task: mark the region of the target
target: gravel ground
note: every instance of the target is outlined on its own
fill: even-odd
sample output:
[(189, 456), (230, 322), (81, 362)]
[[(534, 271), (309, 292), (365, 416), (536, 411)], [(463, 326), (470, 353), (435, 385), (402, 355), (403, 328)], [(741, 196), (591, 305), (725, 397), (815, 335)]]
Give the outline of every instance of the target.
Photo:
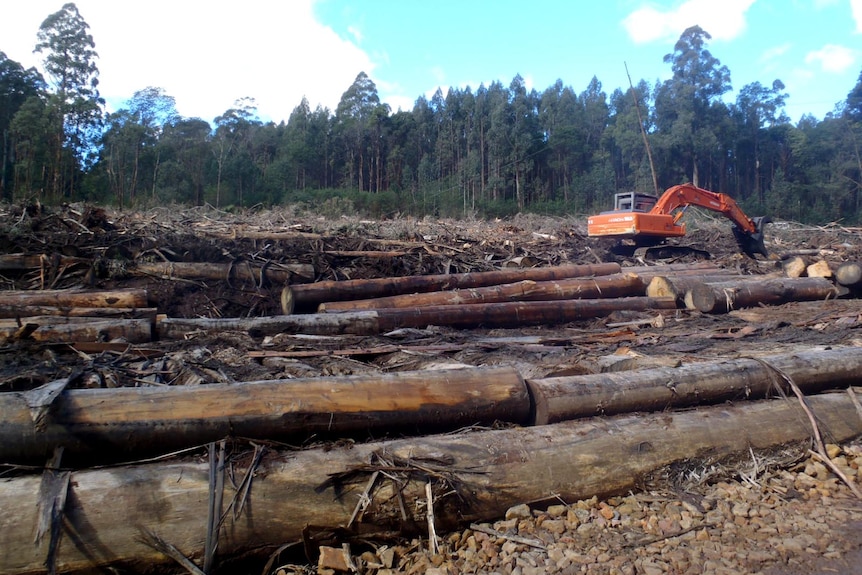
[[(382, 547), (351, 558), (356, 572), (383, 575), (403, 574), (450, 575), (469, 573), (526, 575), (591, 573), (628, 575), (757, 573), (765, 575), (793, 574), (862, 573), (862, 502), (827, 467), (801, 449), (791, 449), (769, 456), (755, 456), (730, 467), (720, 465), (684, 470), (669, 470), (655, 481), (656, 488), (604, 500), (596, 498), (535, 509), (522, 505), (509, 509), (504, 520), (471, 526), (468, 530), (441, 536), (438, 553), (429, 553), (427, 538), (397, 547)], [(855, 478), (862, 460), (862, 443), (827, 446), (832, 461), (850, 478)], [(313, 572), (330, 574), (339, 572), (338, 565), (324, 561), (316, 567), (285, 567), (274, 570), (281, 575)]]

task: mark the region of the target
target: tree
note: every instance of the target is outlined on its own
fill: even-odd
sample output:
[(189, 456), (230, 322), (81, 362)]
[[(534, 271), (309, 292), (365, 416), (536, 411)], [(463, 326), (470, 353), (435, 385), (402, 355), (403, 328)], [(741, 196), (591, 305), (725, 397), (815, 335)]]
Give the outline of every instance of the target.
[(11, 200), (13, 196), (13, 188), (11, 184), (10, 177), (15, 164), (14, 143), (11, 132), (11, 125), (16, 114), (29, 98), (41, 98), (46, 86), (42, 76), (33, 68), (26, 70), (19, 63), (7, 58), (6, 54), (0, 51), (0, 196), (5, 200)]
[(389, 114), (389, 105), (381, 104), (375, 83), (364, 72), (360, 72), (350, 87), (343, 93), (335, 112), (335, 130), (346, 156), (348, 186), (355, 186), (360, 190), (371, 189), (371, 163), (375, 155), (375, 148), (371, 148), (371, 128), (373, 124)]
[[(769, 128), (781, 124), (790, 122), (783, 109), (787, 96), (783, 91), (785, 87), (781, 81), (776, 79), (770, 88), (766, 88), (759, 82), (750, 83), (742, 88), (737, 98), (736, 105), (742, 117), (743, 136), (737, 138), (737, 149), (740, 149), (740, 143), (749, 143), (750, 153), (737, 153), (737, 163), (743, 163), (748, 157), (747, 166), (740, 166), (740, 170), (750, 174), (753, 180), (749, 185), (762, 203), (764, 188), (763, 181), (765, 176), (760, 172), (767, 164), (763, 160), (761, 153), (761, 145)], [(770, 177), (776, 166), (773, 164), (770, 170)]]
[[(43, 21), (37, 34), (38, 42), (33, 52), (44, 53), (44, 67), (54, 91), (49, 101), (49, 109), (56, 124), (53, 148), (56, 165), (53, 165), (52, 192), (56, 198), (62, 191), (69, 195), (74, 185), (76, 173), (95, 157), (95, 142), (101, 122), (103, 102), (98, 91), (98, 69), (94, 60), (98, 57), (88, 25), (82, 17), (74, 3), (67, 3), (57, 12), (50, 15)], [(64, 166), (62, 150), (64, 146), (69, 146), (78, 165)], [(67, 171), (64, 179), (64, 167)]]
[(662, 134), (661, 140), (669, 153), (667, 160), (681, 164), (677, 169), (670, 169), (668, 173), (678, 173), (670, 179), (682, 176), (700, 186), (701, 171), (706, 171), (707, 187), (718, 182), (718, 174), (708, 171), (719, 144), (715, 129), (719, 116), (727, 111), (719, 98), (731, 89), (729, 70), (706, 49), (706, 41), (712, 37), (699, 26), (692, 26), (684, 31), (675, 45), (673, 53), (665, 56), (664, 61), (671, 64), (673, 76), (661, 85), (656, 96), (656, 108), (657, 126)]

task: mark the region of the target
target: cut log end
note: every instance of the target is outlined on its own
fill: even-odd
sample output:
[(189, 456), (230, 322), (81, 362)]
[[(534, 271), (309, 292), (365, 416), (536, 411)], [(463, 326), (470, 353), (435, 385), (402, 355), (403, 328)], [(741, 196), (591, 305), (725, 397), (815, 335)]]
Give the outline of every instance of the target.
[(844, 262), (835, 270), (835, 279), (839, 285), (849, 287), (857, 287), (862, 286), (862, 265), (858, 262)]
[(290, 286), (283, 287), (281, 294), (281, 301), (282, 313), (285, 315), (289, 315), (293, 314), (295, 307), (295, 298), (293, 294), (292, 290)]

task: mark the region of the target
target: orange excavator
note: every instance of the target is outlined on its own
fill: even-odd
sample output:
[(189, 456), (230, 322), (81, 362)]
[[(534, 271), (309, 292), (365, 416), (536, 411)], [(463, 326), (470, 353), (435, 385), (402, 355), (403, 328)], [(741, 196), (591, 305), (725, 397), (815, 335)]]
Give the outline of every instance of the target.
[(772, 221), (767, 217), (749, 218), (731, 197), (725, 194), (712, 192), (688, 183), (669, 188), (659, 197), (643, 193), (629, 192), (616, 194), (614, 210), (588, 217), (588, 236), (593, 237), (613, 237), (632, 240), (639, 247), (655, 246), (669, 238), (686, 236), (686, 226), (680, 220), (689, 206), (696, 206), (721, 213), (732, 221), (734, 235), (742, 251), (752, 257), (757, 253), (768, 256), (764, 243), (763, 226)]

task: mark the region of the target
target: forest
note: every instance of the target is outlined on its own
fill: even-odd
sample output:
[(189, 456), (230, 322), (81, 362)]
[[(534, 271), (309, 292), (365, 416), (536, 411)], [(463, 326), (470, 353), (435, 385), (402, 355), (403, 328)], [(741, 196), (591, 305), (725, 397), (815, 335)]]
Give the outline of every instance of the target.
[(821, 120), (807, 114), (794, 125), (783, 110), (789, 95), (780, 79), (751, 83), (739, 89), (734, 103), (726, 100), (732, 89), (730, 70), (709, 50), (710, 33), (696, 25), (684, 31), (664, 61), (673, 73), (670, 79), (651, 85), (644, 80), (606, 92), (597, 76), (580, 92), (559, 80), (542, 91), (528, 90), (519, 74), (506, 86), (500, 81), (418, 97), (412, 110), (394, 112), (380, 100), (374, 80), (360, 71), (333, 110), (301, 100), (285, 123), (263, 122), (252, 98), (241, 99), (212, 122), (178, 115), (173, 97), (160, 87), (146, 87), (134, 93), (120, 110), (109, 113), (100, 94), (96, 44), (74, 2), (43, 20), (33, 50), (42, 57), (44, 74), (10, 59), (0, 50), (0, 199), (9, 202), (87, 202), (131, 208), (159, 205), (211, 205), (223, 209), (293, 204), (311, 206), (325, 215), (359, 213), (378, 218), (431, 215), (445, 217), (505, 217), (520, 212), (580, 214), (611, 208), (614, 192), (634, 190), (651, 193), (685, 181), (732, 195), (749, 212), (809, 223), (862, 222), (862, 74), (843, 102)]

